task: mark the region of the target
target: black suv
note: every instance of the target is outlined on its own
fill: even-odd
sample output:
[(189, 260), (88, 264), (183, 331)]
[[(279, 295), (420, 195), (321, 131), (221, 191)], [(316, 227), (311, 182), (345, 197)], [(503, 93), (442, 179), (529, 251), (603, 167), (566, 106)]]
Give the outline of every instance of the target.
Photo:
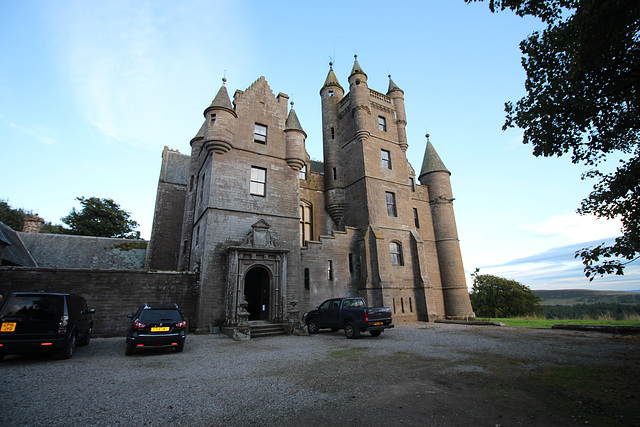
[(8, 298), (0, 311), (0, 360), (7, 354), (34, 352), (47, 352), (64, 359), (72, 357), (76, 345), (89, 345), (93, 324), (91, 314), (95, 313), (95, 309), (88, 309), (85, 299), (79, 295), (62, 293), (26, 292), (14, 292)]
[(187, 324), (180, 310), (176, 304), (166, 305), (146, 305), (139, 308), (135, 314), (129, 314), (128, 317), (132, 319), (126, 340), (126, 346), (125, 355), (132, 355), (137, 349), (170, 347), (174, 348), (177, 353), (183, 351), (186, 335)]

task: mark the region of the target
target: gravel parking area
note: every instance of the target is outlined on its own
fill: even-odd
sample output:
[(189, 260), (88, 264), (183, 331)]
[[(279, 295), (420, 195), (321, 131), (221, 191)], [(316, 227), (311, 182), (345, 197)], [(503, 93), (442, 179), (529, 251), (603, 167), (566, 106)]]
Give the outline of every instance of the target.
[(93, 339), (88, 347), (79, 347), (71, 360), (57, 360), (44, 357), (8, 356), (0, 364), (0, 414), (2, 426), (143, 425), (253, 426), (258, 425), (433, 425), (449, 426), (472, 425), (562, 425), (593, 424), (640, 425), (637, 398), (640, 387), (640, 339), (636, 336), (617, 336), (607, 334), (503, 327), (416, 323), (399, 325), (375, 339), (367, 334), (357, 340), (347, 340), (342, 332), (304, 336), (284, 336), (236, 342), (222, 335), (189, 335), (182, 354), (167, 349), (124, 356), (124, 338)]

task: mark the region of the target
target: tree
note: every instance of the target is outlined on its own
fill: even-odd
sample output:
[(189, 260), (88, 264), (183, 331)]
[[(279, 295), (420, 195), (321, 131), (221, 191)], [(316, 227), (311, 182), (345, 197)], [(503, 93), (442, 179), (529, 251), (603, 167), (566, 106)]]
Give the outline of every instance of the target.
[[(520, 16), (528, 15), (538, 17), (549, 26), (541, 33), (536, 31), (519, 44), (524, 55), (522, 62), (528, 76), (525, 83), (527, 95), (515, 104), (507, 101), (505, 108), (507, 115), (503, 129), (517, 126), (524, 130), (524, 143), (532, 143), (534, 156), (558, 156), (571, 153), (573, 163), (581, 163), (590, 167), (581, 179), (594, 178), (598, 180), (589, 196), (583, 200), (578, 212), (583, 215), (591, 214), (608, 219), (621, 218), (623, 232), (610, 247), (604, 244), (579, 250), (575, 255), (582, 258), (585, 274), (591, 281), (597, 275), (624, 273), (625, 265), (639, 258), (640, 252), (640, 2), (636, 0), (488, 0), (491, 12), (510, 9)], [(621, 163), (614, 172), (605, 173), (600, 170), (606, 160), (617, 160)], [(482, 0), (464, 0), (468, 3)]]
[(21, 208), (17, 209), (12, 208), (6, 200), (0, 200), (0, 221), (9, 227), (16, 231), (22, 231), (23, 227), (23, 221), (25, 216), (33, 215), (31, 213), (26, 211)]
[(475, 312), (478, 317), (500, 318), (533, 315), (542, 313), (543, 308), (540, 304), (541, 299), (532, 292), (530, 288), (516, 281), (492, 275), (479, 275), (479, 268), (472, 274), (473, 280), (473, 287), (470, 295), (471, 303)]
[(130, 218), (130, 213), (123, 210), (112, 199), (106, 198), (101, 199), (94, 197), (87, 198), (81, 197), (76, 198), (83, 207), (79, 212), (74, 207), (68, 216), (62, 218), (61, 220), (70, 227), (72, 234), (88, 236), (103, 237), (110, 237), (132, 239), (140, 239), (140, 231), (133, 231), (138, 227), (138, 223)]

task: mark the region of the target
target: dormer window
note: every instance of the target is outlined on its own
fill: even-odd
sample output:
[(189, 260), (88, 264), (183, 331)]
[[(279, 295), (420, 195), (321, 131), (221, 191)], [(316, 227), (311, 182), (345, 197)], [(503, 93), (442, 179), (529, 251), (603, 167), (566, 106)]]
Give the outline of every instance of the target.
[(254, 129), (254, 142), (264, 144), (268, 143), (267, 142), (267, 126), (256, 123)]

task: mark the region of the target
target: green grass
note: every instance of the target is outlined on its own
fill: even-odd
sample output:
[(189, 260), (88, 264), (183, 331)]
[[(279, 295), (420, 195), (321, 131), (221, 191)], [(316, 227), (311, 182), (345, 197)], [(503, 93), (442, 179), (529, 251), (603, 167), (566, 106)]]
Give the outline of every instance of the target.
[(625, 320), (621, 321), (601, 320), (573, 320), (534, 318), (493, 318), (489, 319), (485, 318), (477, 318), (476, 320), (484, 320), (496, 322), (501, 322), (508, 326), (538, 327), (539, 328), (551, 328), (552, 325), (559, 324), (584, 325), (604, 325), (627, 326), (640, 326), (640, 321)]

